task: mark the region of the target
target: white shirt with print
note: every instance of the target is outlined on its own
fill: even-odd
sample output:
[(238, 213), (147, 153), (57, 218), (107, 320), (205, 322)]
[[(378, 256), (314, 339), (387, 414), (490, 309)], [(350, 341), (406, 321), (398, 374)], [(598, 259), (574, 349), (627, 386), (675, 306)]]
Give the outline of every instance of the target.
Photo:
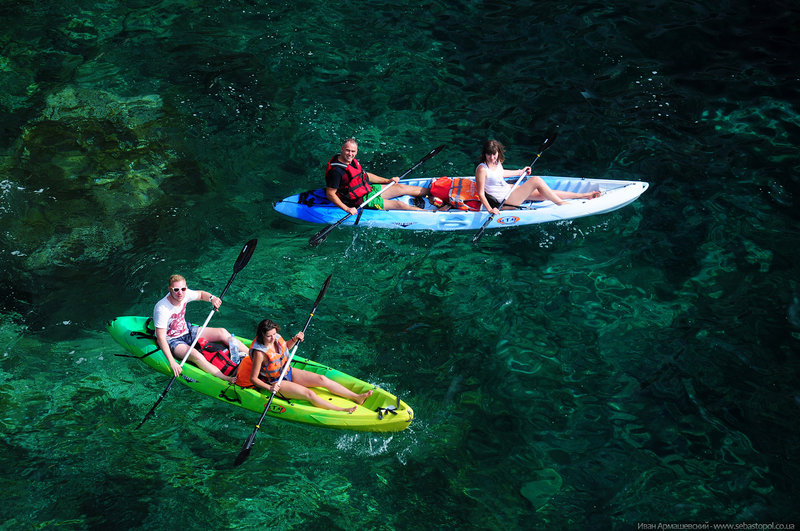
[(186, 294), (182, 303), (176, 306), (170, 301), (169, 294), (163, 298), (155, 305), (154, 310), (153, 319), (155, 328), (166, 328), (166, 337), (170, 339), (180, 337), (188, 332), (185, 316), (186, 308), (186, 303), (200, 299), (200, 292), (195, 290), (187, 289)]

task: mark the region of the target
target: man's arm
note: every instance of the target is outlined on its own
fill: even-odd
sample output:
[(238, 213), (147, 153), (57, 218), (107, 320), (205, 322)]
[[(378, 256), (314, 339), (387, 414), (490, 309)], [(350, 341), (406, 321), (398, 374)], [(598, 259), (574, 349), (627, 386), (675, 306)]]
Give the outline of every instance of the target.
[(155, 328), (156, 338), (156, 342), (166, 357), (173, 372), (175, 377), (178, 377), (182, 372), (182, 367), (177, 363), (172, 354), (166, 338), (166, 328)]
[(368, 172), (365, 172), (368, 178), (370, 183), (375, 184), (387, 184), (393, 181), (398, 182), (400, 177), (394, 177), (390, 179), (384, 178)]
[(222, 302), (222, 299), (211, 294), (211, 293), (201, 290), (199, 290), (199, 300), (207, 301), (211, 303), (215, 310), (219, 309)]
[(337, 189), (333, 188), (325, 187), (326, 196), (330, 201), (341, 209), (350, 214), (354, 216), (357, 212), (357, 209), (354, 207), (350, 207), (343, 203), (337, 193)]

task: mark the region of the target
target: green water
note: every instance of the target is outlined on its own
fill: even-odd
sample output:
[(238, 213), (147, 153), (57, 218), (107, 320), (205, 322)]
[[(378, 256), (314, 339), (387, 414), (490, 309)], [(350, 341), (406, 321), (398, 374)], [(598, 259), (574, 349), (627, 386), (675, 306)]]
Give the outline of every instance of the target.
[[(311, 0), (295, 2), (4, 2), (0, 7), (0, 334), (1, 491), (0, 526), (7, 529), (442, 529), (636, 529), (638, 524), (668, 522), (785, 523), (797, 521), (800, 304), (798, 233), (798, 10), (789, 1), (757, 6), (705, 2), (595, 3), (367, 2), (351, 5)], [(236, 469), (232, 462), (258, 417), (176, 385), (144, 427), (133, 430), (169, 381), (132, 359), (105, 333), (105, 321), (117, 315), (149, 315), (171, 273), (183, 273), (192, 287), (220, 293), (243, 244), (258, 237), (255, 256), (233, 283), (213, 324), (251, 338), (258, 320), (269, 316), (290, 332), (300, 330), (327, 275), (334, 277), (298, 352), (394, 392), (415, 408), (411, 428), (395, 434), (358, 434), (266, 421), (247, 464)], [(529, 164), (549, 127), (559, 124), (559, 138), (537, 163), (536, 173), (650, 181), (651, 187), (637, 202), (613, 214), (485, 234), (479, 246), (470, 245), (472, 233), (427, 233), (340, 227), (315, 250), (306, 241), (322, 227), (281, 217), (270, 206), (277, 199), (321, 185), (325, 164), (347, 136), (359, 138), (361, 164), (378, 175), (400, 175), (436, 145), (448, 145), (414, 175), (470, 175), (484, 138), (505, 142), (509, 168)], [(202, 322), (209, 307), (194, 303), (189, 318)]]

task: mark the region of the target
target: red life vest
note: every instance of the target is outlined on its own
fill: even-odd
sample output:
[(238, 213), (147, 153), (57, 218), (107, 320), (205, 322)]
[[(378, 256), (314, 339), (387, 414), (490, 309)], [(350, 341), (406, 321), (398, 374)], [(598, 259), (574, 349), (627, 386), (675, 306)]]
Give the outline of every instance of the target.
[(348, 165), (343, 163), (338, 160), (338, 154), (329, 161), (326, 171), (326, 174), (334, 167), (344, 168), (337, 194), (342, 201), (349, 206), (357, 207), (363, 202), (363, 198), (367, 196), (372, 190), (368, 177), (357, 160), (353, 158), (353, 163)]
[(205, 358), (225, 375), (230, 376), (236, 374), (237, 366), (231, 359), (229, 355), (229, 349), (210, 342), (205, 338), (202, 337), (197, 339), (197, 345), (198, 349)]
[(434, 197), (451, 206), (460, 210), (468, 210), (475, 211), (480, 210), (482, 205), (478, 196), (476, 183), (473, 179), (441, 177), (432, 181), (430, 188), (430, 192)]

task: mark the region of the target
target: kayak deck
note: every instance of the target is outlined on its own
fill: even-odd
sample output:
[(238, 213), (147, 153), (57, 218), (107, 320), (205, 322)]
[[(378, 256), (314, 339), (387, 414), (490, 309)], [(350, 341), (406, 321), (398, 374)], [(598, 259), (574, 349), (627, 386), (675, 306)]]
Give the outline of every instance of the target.
[[(567, 199), (567, 204), (559, 206), (549, 201), (525, 201), (520, 209), (503, 210), (501, 214), (494, 217), (486, 228), (498, 228), (566, 220), (610, 212), (626, 206), (636, 200), (649, 186), (648, 182), (551, 176), (541, 176), (552, 189), (577, 193), (599, 191), (602, 195), (593, 199)], [(439, 210), (426, 198), (424, 202), (424, 211), (404, 210), (388, 210), (361, 209), (360, 225), (375, 227), (399, 229), (445, 231), (458, 230), (478, 230), (489, 217), (486, 211)], [(275, 210), (290, 217), (316, 223), (333, 224), (347, 215), (327, 199), (324, 189), (317, 189), (285, 198), (274, 205)], [(404, 184), (426, 187), (430, 187), (431, 178), (405, 179)], [(342, 225), (355, 225), (356, 216), (350, 216)], [(412, 198), (407, 195), (395, 199), (411, 204)], [(506, 179), (511, 183), (515, 182), (516, 177)], [(475, 177), (460, 177), (467, 180)]]
[[(356, 393), (362, 393), (372, 389), (373, 394), (351, 414), (344, 412), (319, 408), (304, 400), (284, 399), (277, 395), (272, 402), (268, 416), (284, 420), (324, 427), (359, 431), (382, 432), (400, 431), (408, 427), (414, 418), (413, 408), (387, 391), (318, 362), (295, 356), (292, 362), (293, 367), (324, 375)], [(187, 363), (178, 381), (198, 392), (260, 414), (264, 411), (271, 394), (230, 384)], [(108, 329), (113, 338), (141, 361), (159, 372), (171, 377), (172, 373), (165, 356), (156, 345), (155, 340), (145, 328), (147, 318), (138, 316), (123, 316), (111, 320), (108, 324)], [(324, 389), (312, 388), (318, 395), (340, 407), (351, 407), (356, 404), (349, 400), (332, 394)], [(251, 342), (240, 338), (247, 346)]]

